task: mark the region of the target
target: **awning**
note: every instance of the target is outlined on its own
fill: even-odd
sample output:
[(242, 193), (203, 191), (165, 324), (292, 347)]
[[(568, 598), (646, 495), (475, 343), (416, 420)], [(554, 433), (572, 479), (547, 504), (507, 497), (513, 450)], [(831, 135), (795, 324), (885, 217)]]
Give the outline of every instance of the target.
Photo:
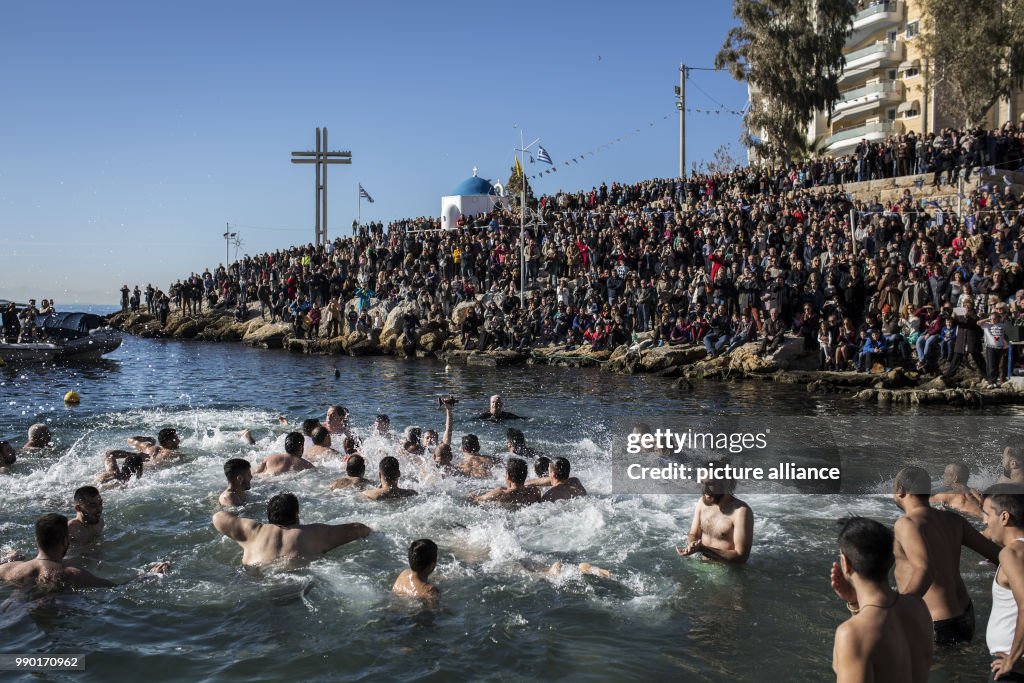
[(902, 62), (898, 67), (898, 71), (905, 71), (911, 68), (919, 68), (920, 63), (920, 59), (913, 59)]
[(900, 115), (908, 111), (920, 111), (919, 101), (915, 100), (915, 101), (902, 103), (897, 107), (897, 111)]

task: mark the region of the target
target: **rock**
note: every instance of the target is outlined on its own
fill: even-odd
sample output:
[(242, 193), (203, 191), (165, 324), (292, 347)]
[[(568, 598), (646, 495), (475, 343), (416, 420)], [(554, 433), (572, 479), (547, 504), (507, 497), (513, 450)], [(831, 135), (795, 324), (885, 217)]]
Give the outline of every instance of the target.
[(890, 403), (893, 399), (893, 392), (890, 390), (882, 389), (877, 391), (876, 398), (878, 403)]
[(679, 392), (686, 393), (691, 393), (694, 389), (694, 385), (688, 380), (684, 377), (680, 377), (675, 383), (675, 387)]
[(856, 394), (856, 398), (863, 401), (872, 401), (876, 400), (876, 391), (873, 389), (864, 389)]
[[(776, 368), (789, 371), (812, 371), (817, 370), (819, 363), (819, 354), (818, 350), (810, 351), (804, 351), (804, 341), (802, 337), (787, 337), (779, 349), (762, 361), (764, 367), (774, 366)], [(740, 347), (736, 352), (753, 347), (753, 354), (760, 348), (760, 342), (753, 342)], [(766, 370), (756, 370), (762, 373)]]
[(655, 372), (671, 366), (689, 365), (706, 357), (706, 351), (703, 346), (682, 347), (665, 345), (660, 347), (650, 348), (640, 352), (639, 366), (643, 372)]
[(419, 340), (419, 348), (427, 352), (432, 353), (439, 351), (442, 347), (447, 339), (447, 333), (439, 330), (431, 330), (420, 335)]
[(456, 305), (452, 312), (450, 317), (452, 322), (452, 329), (456, 330), (460, 330), (462, 324), (469, 313), (469, 311), (475, 307), (477, 301), (463, 301)]
[(242, 338), (243, 343), (253, 346), (271, 349), (278, 349), (283, 348), (284, 338), (291, 330), (291, 326), (284, 323), (266, 323), (260, 320), (251, 322), (246, 332)]
[(420, 314), (419, 306), (414, 302), (404, 302), (395, 306), (388, 314), (381, 331), (381, 336), (382, 342), (386, 337), (391, 338), (393, 334), (395, 339), (403, 332), (404, 326), (404, 315), (410, 312)]
[(483, 352), (471, 353), (466, 356), (466, 364), (472, 366), (493, 367), (495, 368), (504, 367), (526, 362), (527, 355), (512, 351), (493, 351), (491, 352)]
[(178, 338), (189, 339), (194, 338), (199, 333), (200, 329), (196, 320), (184, 320), (173, 331), (174, 336)]
[(936, 390), (941, 391), (950, 387), (941, 375), (919, 386), (919, 388), (926, 391)]

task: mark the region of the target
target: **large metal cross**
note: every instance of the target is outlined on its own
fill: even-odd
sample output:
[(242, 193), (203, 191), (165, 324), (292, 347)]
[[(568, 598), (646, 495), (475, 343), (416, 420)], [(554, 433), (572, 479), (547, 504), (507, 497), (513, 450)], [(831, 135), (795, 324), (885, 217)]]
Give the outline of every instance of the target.
[(316, 190), (315, 199), (316, 214), (315, 225), (315, 245), (326, 244), (328, 240), (327, 229), (327, 164), (351, 164), (351, 151), (328, 151), (327, 128), (318, 128), (316, 130), (315, 151), (297, 152), (291, 152), (291, 162), (297, 164), (315, 164), (316, 168), (315, 186)]

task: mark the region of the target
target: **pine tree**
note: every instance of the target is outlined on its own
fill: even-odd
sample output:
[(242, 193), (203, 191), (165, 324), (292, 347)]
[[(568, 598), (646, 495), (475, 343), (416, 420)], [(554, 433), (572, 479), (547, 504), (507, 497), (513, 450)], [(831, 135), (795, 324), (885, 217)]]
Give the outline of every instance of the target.
[(746, 81), (760, 91), (760, 98), (753, 102), (744, 120), (747, 130), (754, 136), (763, 136), (758, 145), (759, 156), (766, 159), (789, 161), (805, 144), (805, 128), (817, 110), (830, 110), (839, 97), (838, 81), (845, 63), (842, 51), (856, 11), (856, 0), (734, 0), (733, 11), (740, 25), (731, 29), (715, 60), (715, 68), (727, 68), (737, 80)]

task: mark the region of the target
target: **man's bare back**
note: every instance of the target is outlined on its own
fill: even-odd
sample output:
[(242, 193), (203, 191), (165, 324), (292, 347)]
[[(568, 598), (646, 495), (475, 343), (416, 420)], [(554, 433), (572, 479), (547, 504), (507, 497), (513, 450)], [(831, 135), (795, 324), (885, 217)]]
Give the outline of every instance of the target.
[(953, 490), (932, 495), (929, 502), (933, 505), (941, 506), (968, 516), (978, 519), (982, 519), (982, 512), (981, 508), (982, 498), (979, 492), (966, 486), (960, 486)]
[(971, 601), (960, 573), (961, 548), (965, 545), (993, 561), (998, 555), (998, 548), (979, 533), (959, 514), (923, 506), (910, 511), (896, 521), (894, 553), (896, 558), (895, 579), (900, 593), (922, 594), (934, 622), (963, 615)]
[(404, 489), (397, 486), (397, 484), (393, 486), (381, 485), (368, 490), (363, 491), (362, 495), (371, 500), (377, 501), (409, 497), (418, 495), (417, 491), (410, 489)]
[(331, 483), (330, 488), (332, 490), (354, 489), (361, 490), (374, 485), (373, 482), (363, 477), (346, 476), (337, 479)]
[(315, 466), (307, 460), (300, 456), (294, 456), (287, 454), (273, 454), (265, 458), (257, 467), (253, 474), (269, 476), (274, 476), (292, 472), (298, 472), (316, 468)]
[[(867, 682), (882, 683), (923, 683), (927, 681), (931, 655), (931, 617), (923, 601), (915, 595), (898, 595), (891, 606), (861, 605), (859, 614), (853, 616), (837, 628), (833, 658), (833, 667), (839, 683)], [(922, 634), (926, 637), (910, 637), (909, 634)]]
[(478, 503), (493, 503), (505, 507), (513, 509), (540, 502), (542, 498), (539, 490), (535, 487), (522, 486), (517, 488), (505, 487), (498, 487), (473, 499)]
[(87, 571), (76, 567), (67, 566), (61, 561), (37, 558), (26, 561), (15, 561), (0, 565), (0, 580), (23, 585), (31, 585), (50, 586), (58, 588), (71, 587), (113, 587), (114, 583), (105, 579), (98, 577)]
[(243, 550), (242, 565), (256, 567), (282, 562), (290, 566), (306, 563), (339, 546), (369, 535), (370, 529), (363, 524), (353, 523), (335, 525), (329, 524), (305, 524), (283, 525), (257, 522), (251, 519), (243, 518), (222, 511), (213, 515), (213, 523), (216, 529), (239, 544)]
[(303, 453), (303, 458), (311, 462), (315, 462), (321, 460), (325, 460), (336, 459), (341, 460), (343, 456), (341, 452), (331, 447), (319, 446), (314, 444), (306, 448)]
[(501, 464), (501, 460), (489, 456), (468, 454), (464, 453), (458, 468), (464, 475), (476, 478), (489, 478), (494, 467)]
[(414, 572), (410, 569), (406, 569), (399, 575), (394, 584), (392, 590), (395, 594), (422, 599), (430, 601), (436, 600), (440, 597), (440, 592), (437, 586), (423, 580)]
[(546, 491), (541, 498), (542, 502), (547, 502), (561, 500), (566, 500), (577, 497), (586, 496), (587, 492), (580, 481), (576, 477), (572, 477), (563, 482), (554, 482), (552, 486)]

